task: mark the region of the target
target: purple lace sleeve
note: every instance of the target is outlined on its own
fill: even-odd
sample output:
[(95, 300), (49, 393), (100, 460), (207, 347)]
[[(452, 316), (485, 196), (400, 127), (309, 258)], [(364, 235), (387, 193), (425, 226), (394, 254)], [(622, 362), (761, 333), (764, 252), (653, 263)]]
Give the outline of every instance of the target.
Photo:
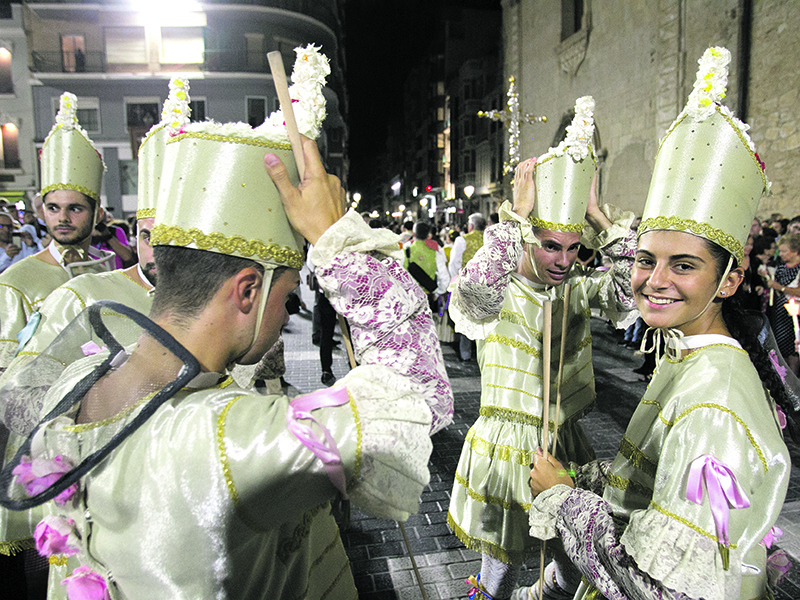
[(477, 252), (471, 261), (461, 271), (457, 284), (457, 290), (460, 297), (460, 307), (471, 319), (478, 320), (500, 313), (506, 288), (512, 273), (516, 270), (523, 253), (523, 247), (519, 224), (513, 221), (505, 221), (484, 230), (484, 244)]
[(432, 413), (431, 435), (452, 422), (453, 396), (444, 365), (441, 349), (425, 294), (397, 259), (361, 253), (340, 252), (329, 263), (316, 269), (318, 280), (335, 310), (349, 320), (356, 359), (363, 364), (382, 364), (410, 378), (412, 389), (424, 397)]
[(622, 531), (614, 522), (609, 505), (599, 496), (587, 490), (573, 489), (566, 496), (558, 511), (556, 526), (563, 542), (565, 550), (575, 565), (588, 580), (609, 600), (639, 599), (644, 600), (682, 600), (689, 598), (685, 595), (668, 589), (645, 573), (639, 570), (634, 560), (628, 555), (620, 541)]

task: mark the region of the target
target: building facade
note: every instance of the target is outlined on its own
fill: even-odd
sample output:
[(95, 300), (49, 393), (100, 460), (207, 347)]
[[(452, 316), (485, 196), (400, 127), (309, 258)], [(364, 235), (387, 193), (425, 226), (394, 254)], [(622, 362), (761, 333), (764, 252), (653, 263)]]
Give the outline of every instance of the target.
[(732, 55), (726, 103), (740, 118), (752, 125), (752, 136), (773, 185), (773, 195), (763, 200), (758, 213), (780, 212), (789, 217), (800, 214), (800, 106), (800, 12), (796, 0), (721, 0), (709, 1), (663, 0), (644, 2), (620, 0), (502, 0), (505, 75), (516, 75), (522, 111), (548, 115), (549, 124), (537, 125), (537, 134), (532, 138), (530, 125), (523, 126), (521, 141), (522, 158), (539, 155), (559, 141), (561, 123), (569, 115), (576, 98), (590, 93), (596, 100), (595, 118), (603, 200), (640, 214), (646, 198), (659, 140), (684, 106), (695, 79), (697, 61), (709, 45), (727, 46)]
[(332, 71), (325, 91), (328, 113), (319, 142), (328, 169), (346, 182), (347, 100), (343, 77), (342, 18), (341, 0), (252, 0), (246, 3), (212, 2), (195, 3), (113, 2), (90, 4), (79, 2), (28, 2), (24, 6), (31, 75), (34, 81), (33, 104), (36, 125), (33, 137), (40, 148), (52, 125), (61, 92), (68, 91), (78, 96), (78, 118), (102, 154), (108, 170), (104, 177), (102, 201), (119, 215), (135, 212), (137, 183), (136, 151), (142, 136), (160, 117), (161, 106), (167, 95), (169, 78), (177, 73), (190, 79), (192, 120), (239, 121), (257, 125), (279, 106), (265, 54), (275, 50), (282, 53), (287, 75), (292, 71), (295, 47), (314, 43), (329, 57)]

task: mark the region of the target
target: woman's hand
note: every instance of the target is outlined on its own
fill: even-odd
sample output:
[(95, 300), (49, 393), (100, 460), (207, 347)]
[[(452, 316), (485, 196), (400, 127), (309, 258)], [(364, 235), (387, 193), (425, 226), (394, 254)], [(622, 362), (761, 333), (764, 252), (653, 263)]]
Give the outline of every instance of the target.
[(530, 473), (529, 484), (534, 497), (540, 493), (558, 484), (564, 484), (574, 489), (574, 483), (572, 479), (560, 462), (549, 454), (545, 461), (542, 448), (538, 448), (534, 457), (533, 468)]

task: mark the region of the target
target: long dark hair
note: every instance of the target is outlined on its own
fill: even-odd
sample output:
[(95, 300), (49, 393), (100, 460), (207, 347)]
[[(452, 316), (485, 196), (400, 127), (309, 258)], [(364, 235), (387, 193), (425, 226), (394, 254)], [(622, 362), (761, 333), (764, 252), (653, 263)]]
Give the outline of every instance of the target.
[[(759, 340), (760, 325), (754, 328), (752, 313), (746, 310), (743, 301), (743, 294), (738, 291), (733, 296), (723, 299), (716, 298), (714, 303), (721, 303), (721, 313), (726, 327), (733, 338), (737, 340), (748, 354), (762, 382), (775, 402), (781, 407), (787, 418), (787, 425), (791, 438), (797, 442), (800, 438), (800, 431), (795, 420), (796, 412), (786, 391), (784, 383), (776, 371), (767, 351)], [(718, 282), (722, 279), (731, 256), (729, 252), (715, 243), (705, 240), (707, 247), (715, 262)], [(737, 268), (738, 263), (733, 257), (731, 270)]]

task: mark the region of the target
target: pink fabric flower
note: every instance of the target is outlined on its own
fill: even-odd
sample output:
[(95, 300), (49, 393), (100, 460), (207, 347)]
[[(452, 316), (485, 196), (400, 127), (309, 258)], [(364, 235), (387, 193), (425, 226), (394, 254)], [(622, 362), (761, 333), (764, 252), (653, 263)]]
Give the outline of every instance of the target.
[[(73, 467), (71, 460), (59, 454), (53, 460), (41, 459), (31, 459), (27, 456), (23, 456), (19, 465), (13, 469), (12, 473), (16, 476), (16, 483), (22, 485), (29, 496), (34, 496), (48, 489)], [(57, 504), (64, 505), (78, 492), (77, 482), (66, 489), (54, 498)]]
[(43, 518), (36, 527), (33, 536), (36, 544), (36, 548), (40, 555), (47, 557), (55, 554), (74, 555), (80, 551), (78, 538), (74, 519), (51, 515)]
[(792, 567), (792, 563), (787, 553), (783, 550), (777, 550), (768, 557), (766, 567), (768, 581), (771, 588), (775, 589), (790, 570)]
[(67, 596), (69, 600), (110, 600), (110, 596), (107, 585), (103, 577), (91, 570), (88, 565), (82, 565), (73, 571), (72, 575), (66, 578), (62, 581), (62, 585), (66, 585)]

